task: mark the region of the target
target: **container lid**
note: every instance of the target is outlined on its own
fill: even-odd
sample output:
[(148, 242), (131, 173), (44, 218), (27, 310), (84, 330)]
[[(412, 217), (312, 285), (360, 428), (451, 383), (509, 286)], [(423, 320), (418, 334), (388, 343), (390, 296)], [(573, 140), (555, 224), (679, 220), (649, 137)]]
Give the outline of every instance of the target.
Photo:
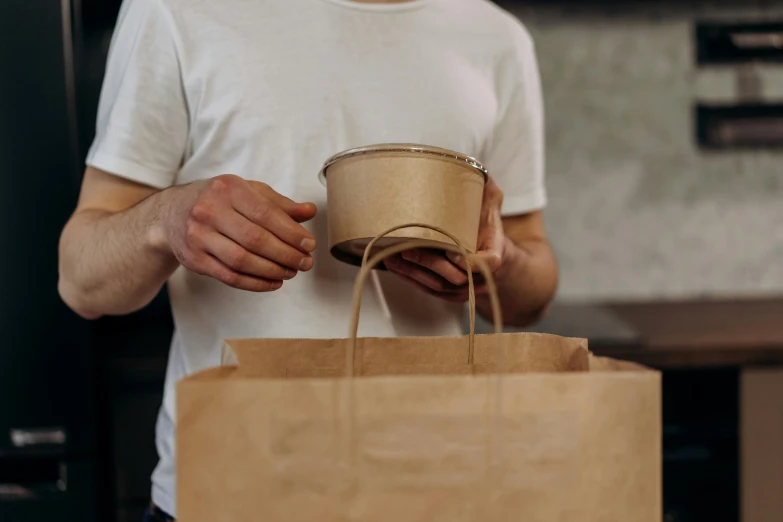
[(487, 169), (477, 160), (470, 156), (447, 149), (423, 145), (413, 144), (378, 144), (351, 149), (334, 155), (325, 162), (319, 174), (319, 179), (323, 185), (326, 185), (326, 171), (330, 166), (339, 161), (348, 158), (367, 154), (378, 153), (411, 153), (438, 157), (452, 160), (470, 167), (481, 173), (486, 181), (488, 174)]

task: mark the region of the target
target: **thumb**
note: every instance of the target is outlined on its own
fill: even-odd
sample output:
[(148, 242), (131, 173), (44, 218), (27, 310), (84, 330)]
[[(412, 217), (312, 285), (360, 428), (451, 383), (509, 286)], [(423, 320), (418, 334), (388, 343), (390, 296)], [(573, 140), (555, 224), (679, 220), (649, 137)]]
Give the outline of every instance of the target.
[(482, 250), (469, 255), (467, 262), (462, 255), (454, 253), (447, 252), (447, 256), (450, 261), (462, 269), (468, 271), (470, 265), (470, 270), (474, 273), (479, 273), (480, 271), (476, 260), (477, 258), (484, 262), (492, 273), (496, 271), (500, 265), (500, 257), (497, 252), (490, 250)]
[(466, 271), (467, 267), (464, 257), (460, 254), (449, 251), (447, 251), (446, 256), (452, 263)]
[(283, 208), (296, 222), (302, 223), (310, 220), (314, 218), (317, 212), (317, 208), (315, 204), (310, 202), (302, 203), (294, 203), (293, 201), (289, 209)]

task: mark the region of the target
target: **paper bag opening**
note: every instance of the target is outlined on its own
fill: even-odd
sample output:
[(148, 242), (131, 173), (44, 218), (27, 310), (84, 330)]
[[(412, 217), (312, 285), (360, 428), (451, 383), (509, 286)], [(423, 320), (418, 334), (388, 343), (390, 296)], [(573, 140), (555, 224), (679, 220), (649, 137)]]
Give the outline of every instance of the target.
[[(358, 339), (354, 362), (355, 376), (360, 377), (391, 375), (459, 375), (501, 373), (549, 373), (632, 370), (638, 370), (642, 367), (613, 364), (602, 359), (592, 360), (587, 347), (587, 340), (535, 333), (475, 335), (475, 352), (471, 362), (467, 336), (453, 337), (363, 338)], [(237, 366), (236, 376), (248, 378), (334, 378), (345, 376), (345, 357), (350, 343), (350, 339), (228, 339), (223, 346), (222, 366)]]

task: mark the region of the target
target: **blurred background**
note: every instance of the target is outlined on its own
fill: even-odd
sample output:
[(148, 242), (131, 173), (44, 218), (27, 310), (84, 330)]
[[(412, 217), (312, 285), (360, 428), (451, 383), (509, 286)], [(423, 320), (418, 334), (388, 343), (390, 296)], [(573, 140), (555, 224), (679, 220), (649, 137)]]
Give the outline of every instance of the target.
[[(589, 338), (594, 352), (637, 361), (664, 370), (664, 510), (666, 521), (783, 521), (783, 161), (783, 9), (772, 2), (728, 1), (537, 1), (499, 2), (523, 20), (536, 42), (546, 107), (549, 204), (545, 219), (560, 260), (562, 280), (556, 304), (535, 330)], [(3, 0), (0, 6), (0, 270), (0, 521), (140, 521), (149, 496), (149, 475), (156, 461), (153, 431), (161, 396), (172, 323), (165, 294), (136, 315), (87, 323), (69, 311), (57, 296), (57, 239), (76, 202), (84, 158), (92, 137), (103, 68), (120, 0)]]

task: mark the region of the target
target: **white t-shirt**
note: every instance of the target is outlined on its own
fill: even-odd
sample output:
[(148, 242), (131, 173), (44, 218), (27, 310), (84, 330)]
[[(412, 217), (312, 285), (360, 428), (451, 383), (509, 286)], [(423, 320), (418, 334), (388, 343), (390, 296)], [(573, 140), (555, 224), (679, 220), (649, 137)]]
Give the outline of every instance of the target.
[[(349, 325), (351, 293), (356, 268), (332, 260), (327, 248), (325, 190), (317, 178), (323, 161), (336, 152), (363, 145), (393, 142), (419, 143), (452, 149), (480, 158), (505, 192), (504, 214), (520, 214), (544, 207), (542, 107), (538, 72), (531, 37), (517, 20), (486, 0), (420, 0), (391, 4), (364, 4), (341, 0), (125, 0), (113, 39), (99, 109), (96, 138), (86, 161), (89, 165), (159, 189), (228, 173), (264, 182), (293, 200), (316, 202), (320, 214), (307, 226), (319, 243), (313, 271), (300, 274), (277, 292), (260, 294), (236, 290), (180, 267), (167, 282), (176, 326), (170, 353), (164, 400), (156, 426), (160, 462), (153, 475), (153, 502), (175, 515), (174, 384), (184, 376), (219, 364), (222, 339), (244, 337), (346, 337)], [(461, 331), (461, 308), (424, 295), (383, 273), (383, 289), (393, 316), (391, 320), (383, 311), (376, 292), (365, 290), (360, 332), (362, 336), (453, 335)]]

